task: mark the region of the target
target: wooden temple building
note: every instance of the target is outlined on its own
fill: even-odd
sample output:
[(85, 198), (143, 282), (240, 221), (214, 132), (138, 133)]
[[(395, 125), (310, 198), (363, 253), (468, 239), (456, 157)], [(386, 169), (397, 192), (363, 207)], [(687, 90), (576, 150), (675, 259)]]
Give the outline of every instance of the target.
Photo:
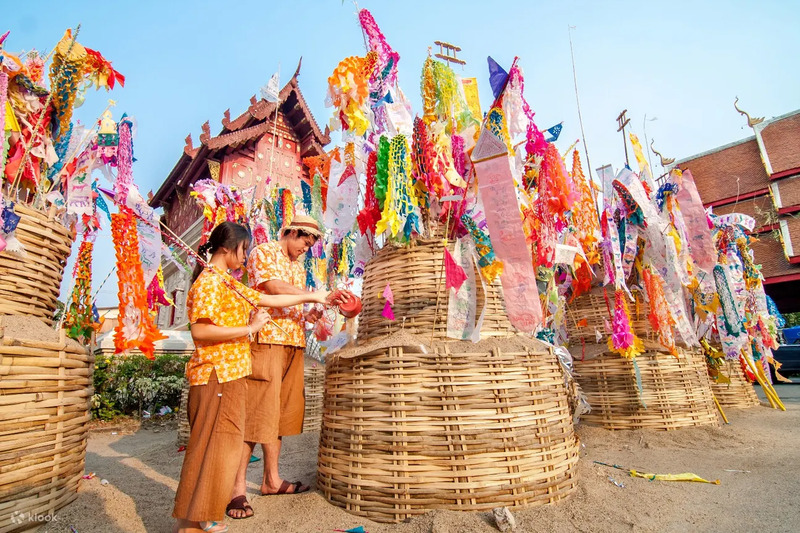
[[(195, 250), (199, 244), (203, 225), (203, 213), (190, 194), (192, 184), (201, 179), (213, 178), (227, 185), (234, 185), (243, 190), (256, 186), (256, 198), (263, 196), (271, 170), (270, 187), (278, 186), (290, 188), (298, 195), (301, 180), (308, 177), (308, 169), (302, 162), (302, 158), (323, 155), (325, 146), (330, 142), (328, 127), (323, 133), (315, 120), (299, 88), (298, 79), (300, 68), (300, 63), (290, 81), (280, 90), (278, 103), (252, 97), (248, 107), (240, 116), (230, 119), (230, 108), (224, 112), (221, 133), (212, 137), (209, 122), (203, 124), (198, 148), (193, 145), (191, 135), (187, 136), (184, 150), (174, 167), (149, 203), (154, 208), (163, 208), (162, 223)], [(174, 300), (175, 307), (165, 306), (160, 309), (157, 321), (158, 327), (164, 329), (180, 327), (187, 323), (185, 303), (192, 275), (179, 264), (187, 262), (186, 252), (179, 252), (177, 261), (162, 260), (167, 294)], [(271, 153), (273, 158), (270, 170)], [(275, 141), (273, 151), (273, 132)]]
[(712, 207), (714, 214), (743, 213), (752, 217), (757, 221), (752, 233), (756, 240), (752, 244), (755, 264), (760, 264), (766, 293), (771, 296), (782, 313), (800, 312), (800, 109), (768, 120), (746, 116), (754, 135), (736, 142), (678, 161), (677, 166), (683, 170), (691, 170), (705, 207)]

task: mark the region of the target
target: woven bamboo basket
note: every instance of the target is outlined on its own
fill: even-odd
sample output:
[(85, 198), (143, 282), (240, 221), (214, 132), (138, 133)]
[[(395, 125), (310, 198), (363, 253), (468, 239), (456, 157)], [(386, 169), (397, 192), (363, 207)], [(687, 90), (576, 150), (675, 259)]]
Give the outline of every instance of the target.
[(323, 398), (325, 375), (325, 367), (321, 363), (307, 359), (304, 370), (305, 409), (304, 413), (303, 432), (312, 432), (319, 431), (321, 427)]
[[(387, 246), (379, 251), (365, 267), (362, 292), (363, 310), (359, 317), (358, 337), (360, 341), (381, 337), (401, 331), (441, 340), (447, 339), (447, 315), (449, 290), (445, 288), (443, 269), (443, 245), (441, 239), (420, 239), (406, 247)], [(485, 312), (481, 332), (481, 338), (509, 335), (513, 330), (504, 308), (502, 291), (498, 282), (483, 289), (479, 282), (476, 296), (478, 313), (485, 305)], [(396, 320), (390, 321), (382, 316), (385, 304), (383, 292), (388, 282), (394, 295), (393, 312)]]
[(44, 213), (16, 204), (14, 210), (21, 217), (15, 234), (25, 249), (25, 256), (5, 251), (0, 252), (0, 315), (20, 315), (37, 317), (50, 326), (53, 322), (53, 316), (67, 259), (70, 254), (74, 234), (53, 218), (48, 218)]
[(760, 402), (752, 384), (747, 379), (739, 361), (725, 361), (721, 369), (724, 374), (730, 379), (730, 383), (719, 383), (713, 378), (710, 379), (712, 391), (718, 402), (724, 407), (746, 408), (759, 406)]
[[(607, 290), (602, 287), (596, 287), (572, 300), (567, 306), (567, 331), (569, 339), (572, 344), (583, 343), (593, 344), (598, 342), (598, 332), (603, 342), (608, 336), (609, 332), (607, 324), (611, 324), (614, 308), (614, 297), (613, 290)], [(630, 317), (633, 329), (637, 336), (643, 340), (657, 341), (657, 333), (652, 328), (647, 317), (649, 312), (649, 306), (639, 291), (632, 291), (635, 302), (629, 302)]]
[(458, 342), (435, 343), (433, 350), (423, 345), (423, 338), (402, 334), (330, 358), (326, 365), (325, 399), (318, 460), (317, 486), (328, 500), (354, 514), (382, 522), (397, 522), (432, 509), (483, 511), (499, 506), (523, 507), (547, 504), (565, 498), (576, 489), (578, 445), (574, 432), (563, 375), (555, 356), (539, 342), (517, 337), (486, 340), (476, 344)]
[[(38, 524), (27, 517), (38, 515), (52, 516), (61, 508), (76, 498), (79, 481), (83, 473), (90, 415), (93, 358), (85, 348), (65, 339), (63, 330), (58, 341), (27, 340), (10, 336), (10, 328), (0, 328), (0, 532), (19, 531)], [(39, 319), (18, 317), (18, 321), (33, 322), (42, 328), (49, 329)]]
[(659, 350), (648, 342), (648, 351), (636, 357), (641, 377), (641, 398), (637, 386), (635, 369), (632, 361), (614, 353), (604, 352), (596, 358), (581, 360), (581, 348), (573, 349), (575, 377), (585, 394), (592, 409), (590, 413), (582, 415), (581, 421), (611, 429), (659, 429), (668, 430), (691, 426), (714, 425), (719, 424), (703, 353), (696, 350), (679, 350), (680, 358)]

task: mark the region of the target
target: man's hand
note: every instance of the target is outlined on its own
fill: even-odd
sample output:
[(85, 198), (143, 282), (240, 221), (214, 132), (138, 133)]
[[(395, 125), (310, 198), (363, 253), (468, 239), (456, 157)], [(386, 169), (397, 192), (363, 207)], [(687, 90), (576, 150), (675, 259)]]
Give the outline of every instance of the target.
[(311, 324), (315, 324), (322, 316), (322, 310), (315, 308), (313, 308), (304, 314), (305, 321)]

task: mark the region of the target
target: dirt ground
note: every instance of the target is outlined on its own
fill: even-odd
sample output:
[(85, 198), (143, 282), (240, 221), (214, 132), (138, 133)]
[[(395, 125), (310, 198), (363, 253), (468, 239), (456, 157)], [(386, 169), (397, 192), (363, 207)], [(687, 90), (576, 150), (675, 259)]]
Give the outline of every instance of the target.
[[(720, 531), (754, 531), (787, 532), (800, 530), (800, 507), (797, 503), (800, 492), (800, 470), (798, 448), (800, 441), (800, 385), (781, 385), (777, 389), (788, 410), (782, 413), (764, 406), (748, 409), (727, 409), (730, 425), (664, 432), (646, 431), (615, 432), (578, 425), (582, 445), (578, 489), (569, 499), (557, 505), (514, 511), (519, 532), (568, 532), (647, 531), (670, 532)], [(141, 430), (131, 426), (101, 428), (91, 433), (86, 460), (86, 472), (95, 472), (97, 477), (82, 482), (78, 499), (57, 513), (54, 521), (39, 530), (49, 532), (107, 533), (124, 532), (168, 532), (172, 526), (171, 511), (183, 455), (177, 452), (175, 430), (152, 423)], [(350, 514), (328, 503), (318, 491), (295, 496), (256, 497), (263, 463), (252, 464), (248, 474), (250, 500), (257, 515), (249, 520), (228, 521), (231, 533), (271, 531), (282, 532), (328, 532), (362, 526), (371, 533), (443, 533), (496, 531), (490, 513), (464, 513), (436, 510), (410, 522), (394, 525), (379, 524)], [(284, 479), (315, 481), (317, 432), (286, 439), (281, 466)], [(619, 464), (642, 471), (657, 473), (693, 472), (707, 479), (719, 479), (721, 484), (653, 482), (627, 476), (624, 472), (596, 465), (593, 461)]]

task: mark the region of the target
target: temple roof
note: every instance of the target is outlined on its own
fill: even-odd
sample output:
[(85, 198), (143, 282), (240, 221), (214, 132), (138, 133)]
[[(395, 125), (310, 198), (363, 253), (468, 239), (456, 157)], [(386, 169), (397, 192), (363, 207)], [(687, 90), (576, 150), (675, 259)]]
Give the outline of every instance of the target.
[(287, 127), (291, 128), (300, 141), (301, 157), (320, 155), (324, 153), (324, 146), (330, 143), (329, 128), (321, 131), (302, 94), (297, 80), (302, 62), (302, 57), (294, 74), (279, 93), (279, 103), (251, 97), (249, 106), (240, 116), (230, 120), (230, 108), (223, 113), (222, 129), (218, 135), (212, 137), (210, 133), (210, 125), (208, 121), (202, 125), (202, 132), (199, 137), (200, 146), (194, 147), (191, 134), (186, 137), (183, 153), (169, 175), (150, 201), (150, 205), (154, 207), (162, 206), (172, 195), (176, 188), (185, 187), (192, 183), (205, 168), (205, 160), (221, 160), (226, 152), (250, 141), (259, 138), (272, 128), (277, 104)]

